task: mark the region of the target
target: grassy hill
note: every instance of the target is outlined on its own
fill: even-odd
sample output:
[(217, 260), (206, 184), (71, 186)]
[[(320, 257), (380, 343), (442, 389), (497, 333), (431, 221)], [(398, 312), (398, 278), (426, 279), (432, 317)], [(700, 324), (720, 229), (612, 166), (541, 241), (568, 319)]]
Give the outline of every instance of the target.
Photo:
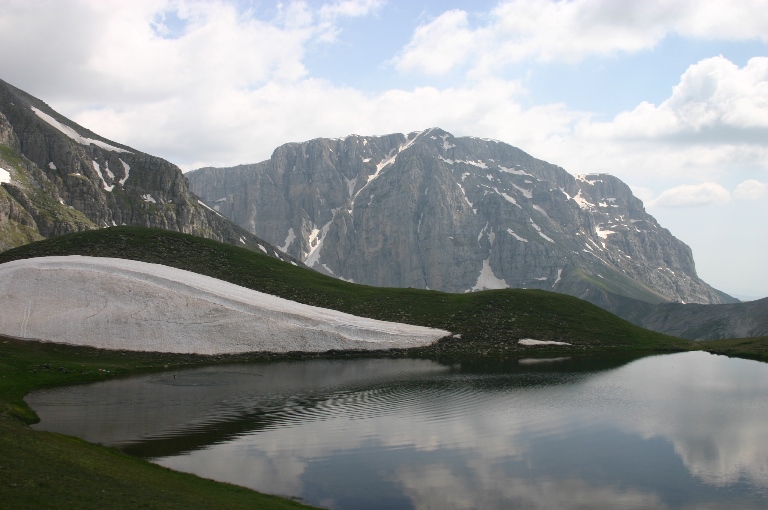
[(465, 294), (453, 294), (416, 289), (381, 288), (358, 285), (336, 279), (241, 248), (175, 232), (137, 227), (116, 227), (62, 236), (26, 245), (0, 254), (0, 263), (24, 258), (57, 255), (81, 255), (123, 258), (166, 265), (210, 276), (249, 288), (304, 303), (371, 318), (446, 329), (462, 337), (447, 339), (432, 347), (409, 351), (411, 355), (425, 355), (443, 357), (496, 356), (518, 352), (517, 340), (524, 338), (570, 342), (578, 349), (603, 348), (647, 349), (660, 350), (690, 348), (690, 342), (643, 329), (613, 315), (594, 305), (570, 296), (538, 290), (505, 289)]

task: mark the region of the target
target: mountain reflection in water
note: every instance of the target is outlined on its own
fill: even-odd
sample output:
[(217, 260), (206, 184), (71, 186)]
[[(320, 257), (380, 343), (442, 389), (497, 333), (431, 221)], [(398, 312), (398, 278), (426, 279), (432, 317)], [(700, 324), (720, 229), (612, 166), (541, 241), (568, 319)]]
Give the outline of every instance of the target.
[(517, 362), (479, 362), (445, 365), (430, 361), (385, 359), (320, 360), (206, 367), (36, 392), (26, 399), (42, 418), (37, 428), (56, 431), (115, 446), (168, 467), (269, 492), (300, 497), (308, 503), (333, 508), (735, 508), (765, 508), (768, 504), (768, 443), (763, 439), (768, 416), (768, 365), (696, 352), (640, 358), (521, 360)]

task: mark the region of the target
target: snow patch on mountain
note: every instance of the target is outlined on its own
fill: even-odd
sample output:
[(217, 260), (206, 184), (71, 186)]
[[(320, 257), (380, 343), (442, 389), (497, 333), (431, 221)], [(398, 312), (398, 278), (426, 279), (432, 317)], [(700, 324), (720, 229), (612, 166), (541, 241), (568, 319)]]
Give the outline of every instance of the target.
[(469, 291), (474, 291), (496, 289), (504, 289), (509, 287), (505, 280), (497, 277), (490, 266), (489, 259), (485, 259), (476, 283)]
[(131, 152), (124, 149), (119, 148), (102, 141), (84, 137), (77, 133), (74, 129), (59, 122), (49, 115), (34, 107), (30, 107), (38, 117), (79, 144), (87, 146), (90, 145), (95, 145), (103, 149), (115, 152)]
[(103, 186), (106, 191), (110, 192), (114, 189), (114, 185), (108, 185), (101, 171), (100, 166), (96, 161), (92, 161), (93, 167), (98, 176), (102, 182)]
[(124, 169), (125, 173), (124, 177), (118, 181), (121, 186), (124, 186), (125, 183), (129, 177), (131, 167), (125, 162), (121, 159), (119, 159)]

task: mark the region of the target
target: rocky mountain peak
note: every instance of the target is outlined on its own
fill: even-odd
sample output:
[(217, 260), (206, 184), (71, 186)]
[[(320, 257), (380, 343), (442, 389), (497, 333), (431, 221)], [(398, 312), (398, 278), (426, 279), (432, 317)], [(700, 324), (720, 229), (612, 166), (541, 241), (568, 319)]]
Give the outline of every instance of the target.
[(204, 168), (188, 174), (192, 189), (217, 211), (317, 270), (348, 280), (371, 285), (426, 288), (455, 292), (511, 287), (553, 290), (587, 298), (597, 288), (651, 302), (676, 301), (711, 303), (729, 299), (697, 278), (691, 250), (659, 225), (621, 180), (606, 174), (573, 176), (562, 168), (537, 159), (506, 143), (474, 137), (456, 137), (438, 127), (422, 131), (381, 136), (349, 136), (337, 139), (319, 139), (279, 146), (268, 161), (231, 168)]

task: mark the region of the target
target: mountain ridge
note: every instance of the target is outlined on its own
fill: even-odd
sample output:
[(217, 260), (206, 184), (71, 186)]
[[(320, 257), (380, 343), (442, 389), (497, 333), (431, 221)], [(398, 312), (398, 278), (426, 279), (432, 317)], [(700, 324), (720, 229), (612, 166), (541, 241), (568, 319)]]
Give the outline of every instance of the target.
[(0, 79), (0, 166), (8, 175), (0, 185), (0, 251), (33, 241), (69, 233), (125, 224), (160, 228), (189, 233), (251, 248), (294, 263), (300, 263), (277, 250), (265, 241), (231, 222), (202, 202), (189, 191), (188, 182), (178, 167), (167, 161), (105, 138), (64, 117), (41, 100), (5, 82)]
[(690, 248), (657, 223), (623, 181), (607, 174), (573, 176), (560, 167), (535, 158), (506, 143), (473, 137), (456, 137), (438, 127), (418, 132), (373, 136), (352, 135), (334, 139), (322, 138), (279, 146), (268, 161), (228, 168), (205, 168), (186, 173), (191, 189), (214, 209), (317, 270), (348, 280), (378, 286), (426, 288), (454, 292), (496, 288), (538, 288), (584, 297), (601, 290), (653, 303), (674, 302), (727, 303), (737, 300), (707, 285), (697, 276)]

